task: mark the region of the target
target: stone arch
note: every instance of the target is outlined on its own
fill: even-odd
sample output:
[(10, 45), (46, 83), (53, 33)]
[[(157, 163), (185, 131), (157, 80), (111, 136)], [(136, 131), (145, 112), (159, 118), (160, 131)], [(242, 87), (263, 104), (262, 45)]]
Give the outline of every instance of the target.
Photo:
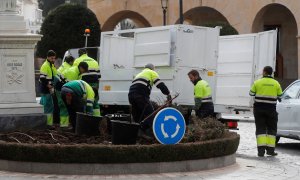
[(116, 13), (109, 17), (103, 25), (102, 27), (102, 31), (110, 31), (114, 30), (115, 26), (120, 22), (125, 19), (130, 19), (135, 23), (137, 27), (151, 27), (151, 25), (147, 19), (140, 14), (136, 12), (128, 10), (124, 10), (126, 11), (121, 11)]
[[(202, 7), (196, 7), (189, 10), (184, 13), (184, 21), (186, 21), (192, 24), (193, 25), (200, 25), (204, 23), (215, 22), (222, 22), (229, 23), (225, 16), (221, 13), (215, 9), (210, 7), (204, 6), (200, 6)], [(175, 24), (177, 24), (179, 23), (179, 19), (178, 19)]]
[[(225, 35), (238, 34), (237, 30), (233, 27), (232, 27), (227, 19), (222, 13), (215, 9), (211, 7), (203, 6), (199, 7), (196, 7), (189, 10), (184, 13), (184, 24), (188, 24), (202, 26), (206, 26), (211, 27), (220, 26), (224, 27), (221, 30), (221, 35)], [(175, 22), (179, 24), (179, 19)]]
[(297, 36), (298, 32), (297, 23), (295, 18), (291, 10), (282, 4), (273, 3), (268, 5), (267, 5), (260, 9), (256, 15), (253, 22), (252, 27), (252, 32), (259, 32), (276, 28), (278, 28), (277, 49), (276, 67), (276, 71), (275, 75), (280, 79), (298, 79), (298, 49)]

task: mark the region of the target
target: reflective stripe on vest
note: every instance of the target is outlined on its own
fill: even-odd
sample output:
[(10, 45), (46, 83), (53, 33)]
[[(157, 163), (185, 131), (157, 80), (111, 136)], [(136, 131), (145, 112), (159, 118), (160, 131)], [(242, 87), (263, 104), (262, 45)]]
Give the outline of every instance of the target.
[(265, 96), (259, 95), (255, 95), (255, 102), (263, 103), (276, 104), (277, 102), (277, 97), (271, 96)]
[(141, 84), (146, 86), (150, 89), (151, 88), (150, 83), (150, 81), (145, 78), (139, 77), (141, 78), (138, 78), (132, 81), (132, 85), (137, 84)]
[(80, 86), (83, 91), (84, 94), (86, 94), (86, 90), (85, 86), (83, 82), (79, 80), (76, 81), (78, 82)]
[(213, 102), (212, 99), (212, 97), (210, 96), (206, 96), (208, 97), (203, 97), (201, 100), (202, 103), (209, 102)]

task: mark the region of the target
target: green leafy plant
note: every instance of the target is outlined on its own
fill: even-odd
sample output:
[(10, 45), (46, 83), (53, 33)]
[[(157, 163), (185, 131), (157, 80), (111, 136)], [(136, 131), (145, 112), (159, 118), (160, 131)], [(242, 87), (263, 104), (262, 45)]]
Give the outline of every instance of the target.
[(46, 54), (49, 49), (55, 50), (58, 57), (62, 58), (66, 50), (73, 48), (79, 48), (83, 47), (85, 43), (84, 30), (88, 27), (91, 31), (90, 36), (88, 39), (88, 46), (91, 47), (100, 46), (100, 26), (96, 16), (92, 11), (85, 7), (81, 5), (75, 4), (63, 4), (51, 11), (44, 21), (41, 28), (41, 33), (43, 36), (40, 42), (38, 42), (37, 49), (37, 56), (45, 58)]
[(232, 26), (228, 23), (226, 22), (205, 22), (207, 23), (200, 24), (200, 26), (211, 27), (221, 26), (223, 28), (220, 30), (220, 34), (221, 36), (232, 35), (237, 35), (238, 33), (238, 31)]
[(189, 125), (189, 126), (184, 139), (185, 142), (191, 142), (204, 141), (216, 139), (224, 137), (228, 131), (226, 129), (225, 131), (225, 126), (221, 122), (214, 118), (208, 118), (202, 119), (195, 117), (197, 116), (192, 116), (191, 119), (191, 125)]

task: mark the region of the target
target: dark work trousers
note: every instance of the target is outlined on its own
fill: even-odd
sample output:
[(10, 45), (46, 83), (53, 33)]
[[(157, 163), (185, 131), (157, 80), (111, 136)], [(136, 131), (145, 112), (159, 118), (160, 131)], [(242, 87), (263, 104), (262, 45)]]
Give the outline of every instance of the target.
[[(69, 119), (74, 131), (75, 131), (76, 125), (76, 112), (84, 112), (84, 107), (85, 109), (84, 103), (81, 97), (74, 93), (72, 89), (65, 87), (63, 87), (61, 91), (62, 98), (67, 108), (69, 115)], [(70, 98), (71, 98), (69, 104), (67, 101), (67, 93)]]
[(58, 100), (55, 94), (55, 93), (50, 96), (52, 96), (53, 104), (53, 123), (56, 124), (60, 124), (60, 110), (58, 104)]
[(205, 103), (202, 103), (200, 108), (196, 111), (196, 115), (200, 118), (203, 119), (201, 118), (214, 117), (214, 107), (213, 103), (209, 102)]
[(137, 94), (133, 93), (130, 93), (128, 96), (130, 104), (131, 104), (132, 108), (132, 114), (134, 121), (140, 123), (141, 125), (141, 129), (144, 130), (145, 130), (152, 127), (152, 126), (154, 115), (146, 119), (145, 121), (141, 122), (143, 120), (148, 116), (154, 112), (154, 110), (150, 102), (149, 98), (142, 95)]
[[(254, 113), (256, 129), (256, 136), (261, 135), (265, 135), (263, 134), (276, 136), (277, 132), (278, 112), (277, 114), (276, 109), (260, 108), (255, 108), (254, 106)], [(258, 146), (258, 153), (264, 154), (266, 149), (268, 153), (273, 153), (275, 149), (275, 147), (262, 146)]]

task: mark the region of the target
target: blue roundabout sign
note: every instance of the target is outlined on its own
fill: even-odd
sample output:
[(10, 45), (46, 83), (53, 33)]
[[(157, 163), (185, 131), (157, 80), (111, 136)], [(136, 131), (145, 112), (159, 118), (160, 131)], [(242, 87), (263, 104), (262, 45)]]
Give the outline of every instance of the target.
[(158, 112), (154, 119), (153, 124), (153, 131), (156, 138), (161, 144), (176, 144), (180, 142), (183, 137), (185, 133), (186, 126), (185, 121), (183, 116), (177, 109), (173, 108), (166, 108)]

